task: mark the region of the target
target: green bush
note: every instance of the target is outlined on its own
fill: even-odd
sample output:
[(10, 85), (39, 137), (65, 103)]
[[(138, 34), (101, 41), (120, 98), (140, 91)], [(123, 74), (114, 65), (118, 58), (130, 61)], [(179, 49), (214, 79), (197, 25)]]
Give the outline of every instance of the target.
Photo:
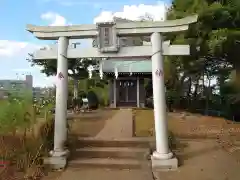
[(9, 132), (11, 131), (14, 135), (18, 128), (24, 129), (29, 127), (32, 121), (31, 117), (32, 113), (32, 104), (27, 100), (21, 100), (14, 98), (9, 100), (3, 101), (1, 102), (0, 113), (0, 132), (3, 133)]
[(92, 109), (97, 109), (99, 104), (99, 100), (96, 93), (92, 90), (90, 90), (87, 95), (87, 97), (89, 104), (89, 108)]
[(81, 91), (79, 92), (79, 96), (82, 100), (82, 98), (87, 97), (87, 93), (83, 91)]
[(93, 88), (92, 90), (94, 91), (98, 98), (99, 105), (102, 106), (107, 106), (109, 101), (108, 87), (106, 85), (104, 88), (98, 87)]
[(50, 150), (54, 149), (53, 148), (54, 138), (54, 123), (55, 121), (53, 117), (49, 116), (47, 122), (42, 125), (44, 126), (41, 126), (40, 131), (40, 137), (39, 137), (43, 143), (45, 148), (45, 153), (48, 154)]

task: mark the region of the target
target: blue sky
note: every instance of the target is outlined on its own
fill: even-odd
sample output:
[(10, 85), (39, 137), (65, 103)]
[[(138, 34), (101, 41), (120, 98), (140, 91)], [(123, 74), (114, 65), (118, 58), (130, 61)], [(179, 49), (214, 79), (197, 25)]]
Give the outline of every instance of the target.
[[(15, 78), (23, 79), (25, 74), (33, 74), (34, 86), (48, 86), (53, 85), (55, 77), (46, 78), (45, 75), (40, 73), (40, 68), (36, 67), (32, 68), (30, 64), (26, 60), (27, 54), (33, 51), (43, 45), (51, 43), (52, 42), (38, 40), (30, 33), (25, 30), (26, 24), (43, 25), (54, 25), (77, 24), (92, 24), (96, 20), (101, 21), (114, 15), (131, 19), (133, 20), (147, 12), (155, 17), (157, 21), (164, 15), (163, 5), (160, 1), (154, 0), (0, 0), (0, 20), (1, 24), (0, 33), (0, 79), (17, 79)], [(170, 0), (165, 0), (165, 3), (169, 4)]]

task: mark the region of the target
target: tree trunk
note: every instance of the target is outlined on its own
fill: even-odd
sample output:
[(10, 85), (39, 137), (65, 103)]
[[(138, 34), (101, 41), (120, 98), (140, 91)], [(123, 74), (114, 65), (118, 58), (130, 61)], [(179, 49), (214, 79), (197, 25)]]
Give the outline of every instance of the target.
[(205, 75), (203, 71), (203, 75), (202, 78), (203, 76), (202, 83), (202, 96), (205, 96)]
[(192, 106), (196, 109), (197, 109), (199, 101), (198, 102), (198, 97), (199, 83), (199, 78), (197, 78), (195, 85), (195, 87), (193, 95), (193, 101)]
[(195, 88), (193, 96), (194, 100), (197, 100), (197, 98), (199, 87), (199, 83), (200, 77), (197, 77), (196, 79)]
[(188, 87), (187, 97), (190, 98), (192, 85), (192, 79), (193, 78), (189, 77), (188, 84), (189, 82)]
[(184, 82), (186, 78), (186, 77), (185, 73), (180, 79), (180, 85), (179, 83), (178, 91), (179, 91), (181, 96), (184, 96)]
[(197, 100), (198, 90), (199, 86), (199, 82), (198, 81), (195, 85), (194, 95), (194, 99)]
[(210, 75), (207, 75), (208, 83), (206, 94), (206, 101), (205, 110), (205, 114), (208, 115), (209, 105), (210, 96), (211, 90), (211, 80), (209, 76)]
[(188, 109), (191, 105), (190, 106), (191, 102), (191, 93), (192, 83), (192, 79), (193, 78), (189, 77), (189, 83), (187, 95), (188, 107)]
[(240, 62), (239, 61), (235, 61), (237, 62), (234, 62), (233, 66), (235, 71), (234, 83), (235, 83), (238, 89), (240, 89), (240, 83), (238, 79), (240, 78)]
[(74, 93), (74, 98), (77, 99), (78, 97), (78, 80), (77, 79), (73, 79), (74, 86), (73, 95)]

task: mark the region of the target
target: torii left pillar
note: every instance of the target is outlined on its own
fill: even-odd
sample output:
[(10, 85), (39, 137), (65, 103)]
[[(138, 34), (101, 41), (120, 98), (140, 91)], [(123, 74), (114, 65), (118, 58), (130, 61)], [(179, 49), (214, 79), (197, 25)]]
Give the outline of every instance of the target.
[(68, 88), (68, 67), (67, 52), (69, 41), (70, 40), (66, 37), (59, 37), (58, 44), (58, 49), (57, 70), (56, 95), (55, 123), (54, 128), (54, 149), (50, 152), (51, 158), (49, 158), (50, 162), (50, 164), (52, 164), (54, 169), (61, 169), (65, 167), (66, 165), (67, 159), (69, 152), (66, 148), (65, 146), (67, 139), (67, 110)]
[(152, 71), (153, 91), (154, 113), (155, 126), (156, 146), (156, 151), (154, 151), (151, 157), (152, 163), (152, 167), (157, 169), (166, 168), (166, 167), (170, 169), (177, 169), (178, 165), (178, 161), (173, 155), (169, 148), (168, 139), (167, 115), (166, 111), (165, 90), (164, 76), (164, 72), (163, 63), (164, 65), (163, 58), (162, 35), (156, 32), (151, 35), (152, 51)]

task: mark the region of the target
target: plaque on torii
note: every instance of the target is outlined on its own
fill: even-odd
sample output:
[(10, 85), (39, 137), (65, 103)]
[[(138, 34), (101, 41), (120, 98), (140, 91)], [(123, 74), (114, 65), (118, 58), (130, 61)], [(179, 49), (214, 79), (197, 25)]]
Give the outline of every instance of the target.
[(96, 41), (97, 39), (98, 48), (101, 53), (116, 53), (118, 52), (120, 47), (119, 44), (119, 40), (117, 36), (115, 24), (114, 22), (111, 22), (107, 23), (98, 23), (97, 25), (98, 35)]

